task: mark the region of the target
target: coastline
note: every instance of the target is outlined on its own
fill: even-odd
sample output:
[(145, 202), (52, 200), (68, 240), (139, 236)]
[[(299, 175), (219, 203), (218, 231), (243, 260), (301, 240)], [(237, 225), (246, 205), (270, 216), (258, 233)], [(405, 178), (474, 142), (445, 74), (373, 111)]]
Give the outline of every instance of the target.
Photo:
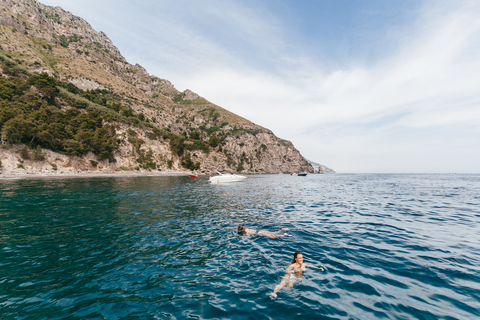
[[(47, 171), (41, 172), (37, 171), (15, 170), (10, 170), (4, 172), (0, 171), (0, 180), (19, 179), (42, 178), (81, 178), (104, 177), (130, 177), (153, 176), (189, 176), (192, 171), (116, 171), (112, 172), (110, 171), (106, 172), (98, 171)], [(202, 176), (206, 174), (198, 174)]]

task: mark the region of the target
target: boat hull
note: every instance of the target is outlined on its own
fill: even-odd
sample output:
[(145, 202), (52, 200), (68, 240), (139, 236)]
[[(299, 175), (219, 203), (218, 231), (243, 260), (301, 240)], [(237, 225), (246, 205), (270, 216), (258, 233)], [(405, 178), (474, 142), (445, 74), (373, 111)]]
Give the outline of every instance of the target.
[(245, 176), (237, 175), (233, 174), (235, 175), (222, 175), (210, 177), (209, 180), (212, 183), (221, 183), (236, 182), (245, 180), (246, 178)]

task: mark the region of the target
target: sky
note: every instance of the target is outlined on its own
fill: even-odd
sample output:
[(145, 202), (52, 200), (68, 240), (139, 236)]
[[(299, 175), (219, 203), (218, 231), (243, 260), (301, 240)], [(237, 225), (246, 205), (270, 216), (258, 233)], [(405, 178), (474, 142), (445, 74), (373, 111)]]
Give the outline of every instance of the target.
[(305, 158), (327, 166), (340, 173), (480, 173), (480, 0), (408, 0), (396, 1), (374, 0), (144, 0), (40, 0), (43, 4), (60, 7), (86, 20), (95, 30), (105, 32), (129, 63), (142, 65), (151, 74), (170, 81), (180, 91), (190, 89), (211, 102), (269, 129), (280, 138), (292, 141)]

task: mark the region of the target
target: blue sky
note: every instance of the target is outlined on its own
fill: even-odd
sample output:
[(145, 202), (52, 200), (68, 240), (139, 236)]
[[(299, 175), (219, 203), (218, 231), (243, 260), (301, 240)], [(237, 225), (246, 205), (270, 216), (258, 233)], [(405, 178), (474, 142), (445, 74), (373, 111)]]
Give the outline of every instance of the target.
[(170, 81), (180, 90), (190, 89), (214, 103), (272, 130), (279, 137), (292, 141), (306, 158), (326, 165), (340, 172), (366, 172), (433, 173), (437, 172), (480, 173), (480, 2), (473, 0), (458, 1), (310, 0), (241, 0), (182, 0), (172, 1), (148, 0), (138, 1), (116, 0), (41, 0), (44, 4), (61, 7), (86, 20), (95, 30), (105, 32), (129, 62), (141, 64), (149, 73)]

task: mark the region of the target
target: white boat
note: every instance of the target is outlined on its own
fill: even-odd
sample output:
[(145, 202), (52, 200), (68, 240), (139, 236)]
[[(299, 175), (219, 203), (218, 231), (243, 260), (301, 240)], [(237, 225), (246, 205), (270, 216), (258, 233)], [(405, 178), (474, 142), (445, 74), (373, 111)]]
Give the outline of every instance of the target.
[(248, 177), (242, 175), (232, 174), (221, 171), (217, 171), (217, 173), (220, 175), (210, 177), (209, 180), (212, 183), (235, 182), (244, 180)]

